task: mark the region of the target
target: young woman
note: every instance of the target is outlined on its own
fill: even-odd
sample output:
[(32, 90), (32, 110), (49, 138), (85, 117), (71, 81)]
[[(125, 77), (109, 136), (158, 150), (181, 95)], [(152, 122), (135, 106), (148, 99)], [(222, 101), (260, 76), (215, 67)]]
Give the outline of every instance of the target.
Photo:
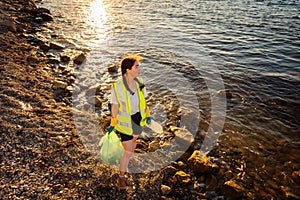
[(120, 67), (121, 67), (122, 76), (117, 82), (113, 84), (111, 95), (111, 123), (108, 132), (115, 130), (120, 137), (124, 148), (124, 153), (120, 161), (118, 185), (119, 189), (126, 189), (125, 173), (127, 169), (130, 158), (135, 150), (138, 136), (142, 131), (142, 126), (145, 126), (146, 122), (149, 123), (151, 119), (150, 114), (149, 108), (147, 107), (145, 98), (147, 97), (147, 93), (145, 88), (143, 79), (138, 77), (141, 71), (140, 64), (142, 57), (137, 55), (129, 55), (124, 57), (121, 61)]

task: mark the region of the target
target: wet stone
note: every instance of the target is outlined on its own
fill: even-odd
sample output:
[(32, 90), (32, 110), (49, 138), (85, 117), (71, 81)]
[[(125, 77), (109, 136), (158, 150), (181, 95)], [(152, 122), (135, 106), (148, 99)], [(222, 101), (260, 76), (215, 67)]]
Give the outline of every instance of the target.
[(85, 54), (81, 52), (81, 53), (78, 54), (74, 56), (73, 60), (75, 64), (82, 64), (86, 58)]
[(300, 185), (300, 171), (294, 171), (292, 174), (292, 178), (294, 182)]
[(174, 139), (177, 146), (178, 145), (180, 148), (181, 149), (185, 150), (194, 145), (194, 138), (192, 134), (186, 129), (180, 128), (178, 128), (178, 129), (174, 131), (175, 135)]
[(89, 103), (92, 105), (96, 106), (97, 107), (101, 107), (102, 103), (102, 101), (100, 97), (96, 96), (91, 96), (93, 97), (89, 97), (88, 102)]
[(186, 173), (182, 171), (178, 171), (173, 177), (174, 182), (179, 183), (181, 185), (186, 185), (191, 182), (191, 175)]
[(50, 48), (56, 50), (61, 50), (65, 48), (65, 46), (56, 42), (50, 42)]
[(65, 88), (69, 85), (67, 83), (59, 80), (55, 80), (53, 81), (53, 85), (54, 85), (59, 88)]
[(165, 185), (161, 185), (161, 190), (163, 195), (167, 195), (171, 192), (171, 188), (169, 186)]
[(234, 181), (232, 180), (225, 182), (222, 187), (222, 190), (228, 199), (238, 199), (242, 197), (244, 189)]
[(116, 65), (112, 65), (108, 67), (108, 72), (113, 73), (119, 72), (118, 71), (118, 67)]
[(212, 171), (216, 166), (211, 162), (209, 158), (200, 151), (199, 150), (195, 150), (191, 156), (188, 160), (188, 164), (191, 169), (192, 169), (194, 173), (199, 175), (212, 172)]

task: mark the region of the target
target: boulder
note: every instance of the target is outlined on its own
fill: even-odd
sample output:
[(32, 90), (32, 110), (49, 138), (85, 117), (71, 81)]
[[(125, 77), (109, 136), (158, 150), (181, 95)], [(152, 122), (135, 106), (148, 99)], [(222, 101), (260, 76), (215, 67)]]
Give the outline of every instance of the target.
[(186, 173), (182, 171), (178, 171), (173, 177), (174, 182), (180, 183), (178, 184), (180, 185), (186, 185), (191, 182), (191, 175)]
[(51, 14), (45, 13), (40, 13), (39, 16), (40, 17), (44, 20), (42, 21), (53, 21), (53, 16), (49, 15)]
[(243, 187), (239, 185), (233, 180), (228, 180), (230, 181), (225, 182), (222, 187), (222, 190), (226, 197), (226, 198), (231, 200), (240, 199), (243, 195), (243, 191), (244, 191)]
[(188, 165), (191, 170), (192, 168), (192, 170), (195, 174), (200, 175), (207, 173), (211, 173), (215, 167), (216, 169), (217, 167), (217, 166), (211, 162), (209, 158), (200, 151), (199, 150), (195, 150), (188, 160)]
[(177, 169), (173, 166), (167, 166), (167, 167), (163, 169), (163, 171), (166, 175), (170, 175), (173, 176), (177, 171)]
[(118, 67), (116, 65), (112, 65), (108, 67), (108, 72), (113, 73), (119, 72), (118, 71)]
[(161, 148), (160, 147), (159, 141), (155, 140), (151, 142), (150, 142), (148, 146), (149, 150), (150, 151), (154, 151)]
[(82, 52), (80, 52), (80, 53), (74, 56), (73, 60), (75, 64), (82, 64), (83, 62), (86, 58), (85, 54)]
[(165, 185), (161, 185), (161, 190), (163, 195), (167, 195), (171, 192), (171, 188), (169, 186)]
[(185, 150), (194, 145), (194, 138), (192, 134), (186, 129), (182, 128), (179, 128), (174, 131), (175, 136), (174, 139), (174, 140), (177, 146), (180, 147), (181, 150)]
[(49, 9), (41, 7), (39, 8), (38, 8), (35, 10), (39, 13), (44, 13), (51, 14)]
[(94, 107), (101, 107), (102, 103), (102, 101), (100, 97), (96, 96), (92, 96), (88, 99), (88, 103), (94, 105), (96, 106)]
[(8, 30), (12, 32), (17, 32), (16, 24), (13, 18), (10, 17), (3, 14), (0, 14), (0, 27), (2, 26), (6, 28)]
[(86, 92), (86, 96), (91, 96), (96, 94), (99, 93), (100, 89), (101, 91), (101, 85), (95, 85), (97, 86), (93, 86), (87, 89)]
[(61, 51), (60, 57), (61, 61), (65, 62), (69, 62), (71, 59), (76, 64), (82, 64), (83, 62), (86, 58), (85, 54), (84, 53), (84, 52), (76, 50), (70, 49), (64, 49), (62, 53)]

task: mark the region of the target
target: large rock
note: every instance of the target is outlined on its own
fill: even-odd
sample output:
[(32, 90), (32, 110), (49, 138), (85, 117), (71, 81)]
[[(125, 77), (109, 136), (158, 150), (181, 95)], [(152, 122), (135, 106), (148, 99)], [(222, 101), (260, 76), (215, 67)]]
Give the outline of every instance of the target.
[(86, 96), (92, 96), (98, 93), (99, 93), (99, 92), (101, 89), (101, 85), (95, 85), (97, 86), (93, 86), (87, 89), (86, 92)]
[(12, 32), (17, 32), (16, 24), (14, 20), (15, 19), (13, 19), (10, 17), (0, 13), (0, 27), (4, 27), (8, 30)]
[(161, 190), (163, 195), (167, 195), (171, 192), (171, 188), (169, 186), (165, 185), (161, 185)]
[(56, 50), (61, 50), (65, 48), (65, 46), (61, 44), (54, 42), (50, 42), (50, 48)]
[(40, 7), (41, 8), (37, 8), (36, 11), (39, 13), (44, 13), (51, 14), (50, 10), (46, 8)]
[(150, 151), (154, 151), (160, 148), (160, 146), (159, 141), (155, 140), (151, 142), (150, 142), (148, 146), (149, 150)]
[(243, 192), (244, 190), (242, 186), (238, 185), (235, 181), (231, 180), (226, 182), (225, 182), (222, 188), (223, 193), (224, 193), (227, 198), (227, 199), (231, 200), (235, 200), (239, 199), (243, 196)]
[(191, 182), (191, 175), (186, 173), (182, 171), (178, 171), (173, 177), (174, 182), (179, 183), (177, 184), (184, 186), (182, 185), (186, 185)]
[(113, 73), (119, 72), (118, 71), (118, 66), (114, 65), (112, 65), (108, 67), (108, 72)]
[(194, 143), (194, 138), (192, 134), (186, 129), (182, 128), (176, 128), (174, 131), (175, 136), (174, 139), (175, 143), (179, 149), (184, 151), (188, 149), (189, 147), (193, 147)]
[(53, 21), (53, 16), (47, 13), (41, 13), (40, 12), (39, 17), (41, 17), (43, 21)]
[(82, 52), (80, 52), (80, 53), (74, 56), (73, 60), (75, 64), (82, 64), (83, 62), (86, 58), (85, 54)]
[(163, 169), (163, 173), (164, 172), (166, 176), (173, 176), (177, 171), (177, 169), (173, 166), (167, 166), (167, 167)]
[(196, 150), (195, 150), (188, 160), (188, 165), (190, 169), (192, 169), (195, 174), (200, 175), (207, 173), (211, 173), (215, 167), (216, 169), (217, 167), (217, 165), (213, 164), (208, 157), (201, 152), (202, 151)]
[(96, 96), (92, 96), (88, 99), (88, 103), (94, 105), (96, 106), (94, 107), (101, 107), (102, 103), (102, 101), (100, 97)]
[(65, 49), (60, 55), (60, 59), (64, 62), (68, 62), (72, 59), (75, 64), (82, 64), (83, 62), (86, 58), (85, 53), (81, 51), (70, 49)]
[(68, 85), (66, 82), (58, 80), (55, 80), (51, 83), (54, 83), (52, 84), (59, 88), (66, 88)]

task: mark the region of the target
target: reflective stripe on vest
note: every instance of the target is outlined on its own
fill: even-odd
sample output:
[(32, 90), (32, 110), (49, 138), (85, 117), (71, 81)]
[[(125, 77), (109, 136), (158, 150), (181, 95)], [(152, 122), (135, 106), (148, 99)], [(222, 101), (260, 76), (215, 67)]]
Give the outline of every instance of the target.
[[(118, 100), (119, 106), (119, 111), (116, 117), (117, 121), (116, 129), (120, 132), (125, 134), (132, 135), (133, 133), (132, 127), (131, 116), (132, 115), (130, 98), (127, 91), (122, 79), (117, 82), (118, 83), (113, 83), (113, 87), (115, 91), (117, 102)], [(139, 108), (141, 115), (142, 119), (140, 125), (141, 126), (145, 126), (146, 124), (146, 103), (144, 95), (144, 89), (140, 90), (139, 85), (140, 84), (136, 83), (136, 87), (138, 92), (139, 102)], [(119, 92), (122, 92), (123, 96), (123, 102), (120, 96)], [(141, 81), (143, 82), (142, 78)]]
[[(144, 88), (142, 89), (141, 90), (138, 83), (136, 83), (137, 91), (138, 91), (139, 103), (139, 108), (141, 115), (141, 119), (140, 126), (145, 126), (146, 124), (146, 101), (144, 95)], [(143, 79), (141, 79), (142, 83), (144, 83)]]

